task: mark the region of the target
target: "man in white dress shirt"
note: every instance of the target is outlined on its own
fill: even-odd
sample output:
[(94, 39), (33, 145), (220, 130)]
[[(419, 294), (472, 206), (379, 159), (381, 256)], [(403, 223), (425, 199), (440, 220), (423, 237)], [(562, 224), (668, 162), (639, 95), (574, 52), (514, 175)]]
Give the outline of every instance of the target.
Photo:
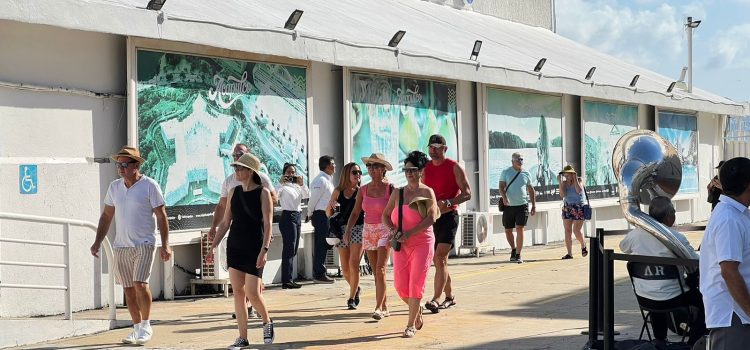
[(330, 247), (326, 240), (328, 234), (329, 228), (328, 218), (325, 211), (334, 189), (332, 179), (332, 175), (335, 171), (335, 162), (332, 156), (325, 155), (319, 158), (319, 166), (320, 172), (313, 180), (310, 185), (310, 197), (308, 205), (308, 212), (312, 213), (311, 219), (314, 229), (313, 279), (317, 283), (332, 283), (335, 281), (326, 275), (325, 259), (327, 252)]
[(710, 331), (710, 346), (711, 350), (746, 349), (750, 346), (750, 296), (748, 292), (750, 280), (750, 212), (747, 207), (750, 203), (750, 158), (738, 157), (727, 161), (721, 166), (719, 177), (724, 192), (711, 215), (701, 244), (700, 267), (701, 274), (700, 285), (706, 310), (706, 323)]

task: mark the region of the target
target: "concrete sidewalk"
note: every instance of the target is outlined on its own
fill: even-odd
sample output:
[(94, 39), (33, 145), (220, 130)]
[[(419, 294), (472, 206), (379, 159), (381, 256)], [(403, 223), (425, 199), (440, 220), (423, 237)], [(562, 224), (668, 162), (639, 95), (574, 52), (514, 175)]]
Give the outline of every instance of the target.
[[(370, 318), (374, 305), (374, 284), (372, 275), (362, 278), (362, 301), (357, 310), (346, 310), (346, 282), (342, 279), (331, 285), (305, 284), (300, 290), (283, 290), (278, 287), (267, 288), (265, 296), (275, 325), (276, 340), (274, 345), (262, 345), (261, 321), (253, 319), (249, 321), (249, 336), (252, 348), (275, 349), (349, 349), (353, 344), (362, 349), (581, 349), (588, 339), (579, 334), (588, 327), (588, 259), (581, 258), (578, 244), (574, 243), (575, 260), (559, 260), (565, 252), (562, 245), (531, 247), (523, 249), (524, 264), (508, 263), (508, 251), (476, 258), (451, 258), (450, 266), (457, 306), (436, 314), (425, 313), (425, 327), (412, 339), (402, 338), (407, 309), (398, 298), (389, 279), (388, 294), (391, 316), (378, 322)], [(154, 303), (152, 314), (155, 336), (144, 348), (165, 349), (225, 349), (237, 336), (236, 323), (231, 317), (233, 306), (231, 298), (213, 297)], [(637, 338), (642, 322), (624, 264), (618, 262), (615, 267), (616, 329), (622, 333), (620, 338)], [(131, 331), (127, 328), (36, 345), (27, 348), (56, 349), (74, 349), (129, 348), (119, 341)], [(105, 311), (98, 310), (76, 314), (80, 318), (105, 318)], [(622, 236), (606, 236), (606, 246), (616, 249)], [(686, 234), (695, 247), (702, 236), (700, 232)], [(129, 319), (127, 309), (118, 309), (118, 319)], [(430, 277), (424, 299), (430, 299), (433, 289)]]

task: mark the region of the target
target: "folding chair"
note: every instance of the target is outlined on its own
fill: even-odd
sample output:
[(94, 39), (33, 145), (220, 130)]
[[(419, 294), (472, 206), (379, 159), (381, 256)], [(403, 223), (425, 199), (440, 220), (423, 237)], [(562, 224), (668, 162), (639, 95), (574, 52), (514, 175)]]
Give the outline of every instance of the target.
[[(689, 306), (683, 306), (668, 308), (654, 308), (643, 306), (642, 297), (638, 295), (635, 289), (634, 278), (638, 278), (644, 280), (677, 280), (682, 294), (686, 293), (682, 280), (680, 270), (674, 265), (662, 265), (633, 262), (627, 262), (627, 268), (636, 298), (638, 302), (640, 311), (644, 322), (639, 337), (641, 341), (644, 331), (646, 332), (650, 342), (652, 338), (647, 326), (651, 319), (652, 313), (661, 313), (668, 314), (671, 324), (668, 328), (682, 337), (681, 342), (684, 343), (689, 331), (689, 323), (692, 318)], [(685, 327), (681, 326), (682, 322), (678, 322), (674, 316), (677, 313), (687, 312), (687, 320), (685, 320)]]

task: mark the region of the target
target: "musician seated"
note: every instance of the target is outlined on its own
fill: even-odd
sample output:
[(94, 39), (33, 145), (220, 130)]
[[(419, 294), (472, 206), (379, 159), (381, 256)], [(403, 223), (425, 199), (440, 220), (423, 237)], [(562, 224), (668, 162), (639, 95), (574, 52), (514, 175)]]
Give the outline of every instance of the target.
[[(698, 290), (697, 283), (683, 282), (685, 293), (683, 294), (679, 283), (676, 279), (668, 280), (645, 280), (633, 278), (636, 295), (640, 296), (642, 306), (663, 309), (682, 306), (692, 306), (699, 310), (690, 324), (688, 344), (692, 345), (706, 333), (704, 309), (701, 294)], [(621, 251), (628, 254), (673, 258), (679, 258), (669, 248), (652, 234), (639, 227), (630, 231), (620, 243)], [(675, 209), (670, 199), (666, 197), (660, 196), (652, 199), (649, 209), (649, 216), (668, 227), (672, 227), (675, 221)], [(652, 313), (651, 318), (655, 344), (662, 346), (666, 345), (667, 333), (669, 319), (667, 314), (661, 313)], [(674, 236), (689, 250), (695, 252), (684, 235), (670, 228)]]

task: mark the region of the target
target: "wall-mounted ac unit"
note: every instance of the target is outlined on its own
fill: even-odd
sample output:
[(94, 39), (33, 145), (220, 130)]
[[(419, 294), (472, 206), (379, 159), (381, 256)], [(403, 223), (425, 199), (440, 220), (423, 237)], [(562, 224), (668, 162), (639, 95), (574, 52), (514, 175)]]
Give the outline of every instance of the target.
[(207, 263), (205, 257), (211, 250), (212, 241), (208, 239), (208, 231), (201, 232), (201, 278), (205, 280), (220, 279), (229, 279), (229, 275), (226, 255), (227, 235), (223, 238), (221, 242), (214, 252), (214, 258), (212, 263)]
[(462, 249), (469, 249), (472, 253), (478, 257), (481, 252), (486, 252), (490, 250), (495, 254), (495, 248), (490, 239), (491, 216), (487, 213), (481, 212), (466, 212), (461, 215), (461, 245), (459, 248), (459, 254)]

